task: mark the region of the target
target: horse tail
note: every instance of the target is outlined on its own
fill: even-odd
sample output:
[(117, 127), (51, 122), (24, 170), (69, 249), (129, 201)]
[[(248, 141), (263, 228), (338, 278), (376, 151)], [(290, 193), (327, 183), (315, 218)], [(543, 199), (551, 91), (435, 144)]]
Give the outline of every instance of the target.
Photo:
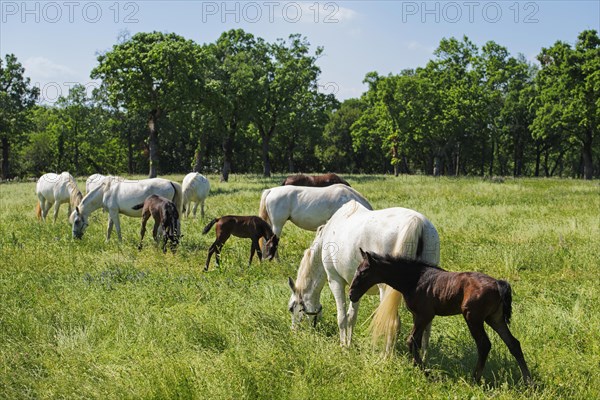
[(180, 187), (182, 186), (177, 183), (171, 181), (170, 183), (174, 190), (173, 203), (175, 203), (178, 214), (178, 215), (182, 215), (183, 199), (182, 188)]
[[(386, 344), (386, 353), (390, 354), (396, 341), (397, 334), (400, 328), (400, 321), (398, 313), (398, 309), (402, 299), (402, 293), (386, 285), (381, 302), (375, 312), (369, 328), (371, 332), (373, 344), (377, 344), (382, 337)], [(396, 248), (393, 250), (395, 255), (400, 255), (410, 259), (416, 259), (420, 256), (424, 246), (423, 241), (423, 233), (424, 223), (422, 219), (417, 216), (413, 216), (404, 226), (404, 229), (399, 233)]]
[(145, 203), (140, 203), (140, 204), (132, 206), (133, 211), (134, 210), (138, 210), (142, 208), (143, 208), (144, 204)]
[(512, 290), (510, 284), (506, 281), (502, 280), (498, 280), (497, 283), (502, 303), (503, 308), (503, 312), (505, 323), (509, 325), (512, 314)]
[(219, 218), (215, 218), (206, 225), (202, 232), (202, 234), (207, 234), (210, 230), (214, 224), (218, 222)]
[[(269, 193), (270, 193), (270, 189), (267, 189), (262, 192), (259, 208), (259, 217), (266, 221), (269, 226), (271, 226), (272, 225), (270, 219), (267, 209), (266, 203), (266, 199)], [(260, 248), (264, 248), (264, 242), (263, 238), (259, 238), (259, 246)], [(286, 180), (285, 182), (284, 180), (284, 186), (285, 184)]]
[(41, 221), (42, 215), (41, 204), (39, 200), (38, 201), (36, 207), (36, 215), (39, 221), (40, 219)]
[(262, 192), (259, 208), (259, 217), (260, 217), (264, 220), (270, 225), (271, 225), (271, 223), (267, 209), (266, 203), (266, 199), (269, 193), (270, 193), (270, 189), (267, 189)]

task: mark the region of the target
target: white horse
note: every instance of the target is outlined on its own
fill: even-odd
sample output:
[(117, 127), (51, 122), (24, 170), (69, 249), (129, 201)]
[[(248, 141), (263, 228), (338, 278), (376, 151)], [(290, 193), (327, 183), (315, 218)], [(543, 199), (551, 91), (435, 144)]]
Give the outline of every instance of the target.
[(197, 209), (199, 204), (201, 205), (201, 217), (204, 218), (204, 206), (205, 200), (208, 196), (210, 189), (210, 184), (207, 178), (196, 172), (192, 172), (185, 176), (182, 183), (183, 199), (183, 209), (186, 217), (189, 217), (190, 210), (192, 202), (196, 202), (193, 209), (193, 216), (196, 216)]
[(281, 232), (284, 224), (289, 220), (302, 229), (316, 231), (318, 227), (326, 223), (329, 218), (343, 205), (353, 199), (371, 211), (372, 208), (368, 201), (356, 190), (343, 184), (335, 184), (327, 187), (280, 186), (264, 190), (260, 201), (259, 216), (270, 224), (275, 235), (281, 238)]
[(54, 204), (54, 222), (56, 222), (60, 206), (63, 202), (68, 204), (68, 215), (71, 215), (71, 207), (78, 206), (83, 197), (77, 186), (76, 182), (69, 172), (63, 172), (59, 175), (54, 173), (48, 173), (41, 176), (37, 182), (36, 189), (36, 194), (38, 201), (36, 208), (37, 218), (45, 220), (50, 209)]
[[(311, 247), (305, 251), (298, 273), (296, 283), (289, 277), (289, 283), (292, 293), (289, 304), (289, 309), (292, 314), (292, 329), (298, 324), (304, 316), (312, 316), (314, 325), (322, 309), (320, 297), (323, 286), (327, 280), (336, 302), (340, 341), (343, 346), (350, 346), (359, 304), (351, 302), (346, 313), (346, 298), (345, 287), (349, 286), (362, 259), (359, 248), (381, 254), (419, 259), (433, 265), (438, 265), (440, 248), (438, 233), (430, 221), (424, 216), (416, 211), (404, 208), (393, 208), (371, 211), (355, 201), (351, 201), (340, 208), (323, 227), (319, 229)], [(386, 352), (392, 351), (399, 326), (398, 309), (402, 294), (392, 288), (381, 285), (379, 289), (381, 303), (376, 312), (372, 323), (372, 327), (375, 338), (384, 336), (386, 340)], [(429, 337), (430, 325), (423, 339), (425, 351)], [(375, 295), (378, 291), (372, 288), (369, 293)]]
[[(142, 209), (133, 209), (133, 207), (144, 202), (147, 197), (154, 194), (171, 199), (175, 204), (179, 213), (181, 213), (182, 203), (182, 192), (180, 184), (161, 178), (155, 178), (136, 181), (132, 180), (124, 180), (114, 177), (107, 177), (115, 179), (104, 179), (103, 183), (90, 191), (82, 200), (71, 216), (72, 228), (72, 234), (74, 238), (82, 238), (84, 232), (88, 225), (89, 215), (94, 211), (102, 207), (108, 211), (109, 215), (106, 241), (110, 239), (113, 224), (120, 242), (122, 240), (119, 217), (119, 213), (133, 217), (142, 217)], [(177, 231), (180, 232), (180, 226)]]
[(98, 173), (90, 175), (86, 181), (86, 194), (90, 192), (95, 188), (103, 183), (106, 176), (105, 176), (101, 174)]

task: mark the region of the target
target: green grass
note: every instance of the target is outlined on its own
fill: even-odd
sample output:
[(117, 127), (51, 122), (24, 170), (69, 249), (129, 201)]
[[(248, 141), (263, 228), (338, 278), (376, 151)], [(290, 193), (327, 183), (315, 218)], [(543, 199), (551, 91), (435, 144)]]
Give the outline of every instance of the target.
[[(221, 268), (202, 273), (208, 247), (214, 239), (214, 231), (203, 237), (200, 232), (210, 218), (226, 214), (257, 214), (261, 190), (279, 184), (281, 175), (271, 179), (234, 175), (227, 184), (212, 176), (206, 219), (184, 220), (181, 225), (185, 235), (177, 254), (161, 254), (147, 236), (145, 249), (137, 251), (140, 220), (122, 217), (123, 242), (104, 243), (107, 214), (96, 212), (82, 241), (72, 241), (64, 205), (57, 224), (37, 222), (34, 213), (35, 183), (0, 184), (0, 398), (119, 398), (280, 399), (481, 398), (600, 398), (600, 187), (597, 182), (520, 179), (498, 183), (476, 179), (437, 179), (426, 177), (348, 176), (348, 180), (377, 208), (400, 206), (416, 209), (429, 217), (440, 233), (442, 266), (452, 271), (475, 270), (509, 280), (514, 290), (512, 332), (520, 341), (537, 386), (525, 388), (516, 363), (500, 339), (488, 329), (493, 346), (484, 373), (484, 383), (478, 386), (468, 380), (476, 359), (475, 345), (461, 316), (434, 319), (428, 364), (432, 372), (429, 378), (413, 366), (402, 339), (393, 358), (384, 359), (371, 346), (367, 332), (368, 318), (378, 300), (367, 296), (363, 302), (352, 349), (339, 347), (334, 300), (327, 286), (323, 291), (324, 318), (315, 329), (305, 326), (295, 332), (290, 331), (288, 275), (295, 278), (303, 250), (311, 244), (314, 233), (285, 224), (278, 261), (247, 266), (250, 242), (232, 237), (223, 249)], [(410, 315), (402, 308), (402, 338), (410, 327)]]

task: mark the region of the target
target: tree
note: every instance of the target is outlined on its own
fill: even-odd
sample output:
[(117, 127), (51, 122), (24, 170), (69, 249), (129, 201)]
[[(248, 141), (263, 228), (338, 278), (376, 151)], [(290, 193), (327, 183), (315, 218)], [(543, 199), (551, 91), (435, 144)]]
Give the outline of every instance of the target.
[(204, 78), (202, 64), (204, 60), (202, 48), (192, 41), (172, 33), (168, 34), (157, 32), (139, 33), (119, 44), (113, 46), (112, 50), (98, 57), (99, 65), (91, 71), (91, 77), (101, 79), (112, 105), (116, 108), (123, 108), (131, 112), (144, 112), (147, 116), (149, 167), (149, 177), (156, 177), (159, 157), (158, 148), (158, 129), (161, 119), (173, 110), (191, 109), (197, 105), (202, 92)]
[(579, 34), (575, 49), (566, 43), (558, 41), (551, 48), (543, 48), (538, 58), (542, 66), (535, 80), (538, 95), (536, 100), (537, 106), (535, 117), (531, 126), (534, 137), (550, 143), (557, 143), (561, 146), (558, 157), (560, 162), (566, 150), (561, 144), (576, 145), (580, 150), (583, 168), (583, 177), (591, 180), (593, 176), (593, 145), (598, 136), (600, 121), (600, 40), (596, 30), (587, 30)]
[[(206, 50), (209, 58), (206, 81), (207, 97), (206, 104), (213, 114), (217, 125), (218, 134), (222, 141), (223, 163), (221, 181), (228, 181), (229, 174), (232, 168), (233, 155), (235, 138), (238, 133), (246, 129), (251, 119), (251, 112), (256, 109), (258, 93), (258, 87), (257, 82), (260, 76), (257, 52), (257, 41), (253, 35), (239, 29), (225, 32), (220, 36), (216, 43), (208, 45)], [(258, 46), (262, 48), (262, 39), (258, 39)]]
[(35, 87), (30, 86), (30, 79), (24, 76), (24, 69), (13, 54), (7, 54), (4, 63), (0, 57), (0, 142), (2, 146), (2, 179), (9, 179), (11, 176), (10, 165), (11, 145), (20, 139), (30, 122), (27, 113), (34, 105), (39, 95), (39, 89)]
[[(261, 76), (257, 83), (260, 89), (256, 111), (252, 114), (252, 122), (257, 128), (261, 138), (263, 165), (263, 174), (266, 178), (271, 175), (271, 165), (269, 153), (269, 144), (286, 117), (293, 113), (295, 117), (299, 116), (298, 104), (302, 104), (307, 107), (317, 106), (317, 83), (320, 72), (320, 68), (316, 65), (316, 61), (323, 50), (321, 46), (317, 48), (314, 55), (309, 55), (310, 43), (298, 34), (289, 35), (288, 42), (281, 39), (272, 44), (258, 43), (258, 48), (262, 67)], [(294, 143), (293, 137), (288, 143)], [(296, 132), (289, 131), (293, 136)], [(293, 156), (288, 159), (293, 161)]]

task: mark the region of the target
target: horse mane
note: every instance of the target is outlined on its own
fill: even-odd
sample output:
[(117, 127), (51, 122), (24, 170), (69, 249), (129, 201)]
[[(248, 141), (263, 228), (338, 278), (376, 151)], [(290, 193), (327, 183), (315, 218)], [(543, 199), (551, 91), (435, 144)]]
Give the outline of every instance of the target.
[(431, 264), (419, 259), (415, 259), (404, 256), (396, 256), (389, 254), (384, 254), (382, 255), (370, 252), (369, 253), (370, 257), (378, 264), (386, 264), (391, 265), (395, 267), (397, 266), (401, 268), (420, 268), (418, 269), (433, 268), (441, 271), (445, 271), (444, 269), (436, 265)]
[(83, 196), (81, 192), (78, 188), (76, 182), (73, 180), (69, 180), (67, 183), (68, 189), (70, 193), (70, 202), (72, 206), (78, 206), (81, 202), (83, 198)]

